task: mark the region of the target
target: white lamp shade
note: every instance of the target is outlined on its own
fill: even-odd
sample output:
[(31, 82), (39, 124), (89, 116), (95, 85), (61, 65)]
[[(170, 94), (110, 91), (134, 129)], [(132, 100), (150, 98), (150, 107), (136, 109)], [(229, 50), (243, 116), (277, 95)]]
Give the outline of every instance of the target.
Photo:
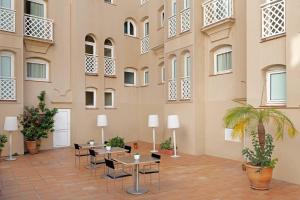
[(107, 116), (105, 115), (98, 115), (97, 118), (97, 126), (102, 127), (104, 127), (108, 125), (107, 118)]
[(153, 127), (151, 128), (155, 127), (158, 127), (159, 125), (159, 119), (158, 115), (149, 115), (148, 118), (148, 127)]
[(176, 129), (180, 127), (178, 115), (169, 115), (168, 118), (168, 128), (171, 129)]
[(4, 130), (7, 131), (16, 131), (18, 130), (18, 126), (17, 117), (13, 116), (8, 116), (10, 117), (5, 117)]

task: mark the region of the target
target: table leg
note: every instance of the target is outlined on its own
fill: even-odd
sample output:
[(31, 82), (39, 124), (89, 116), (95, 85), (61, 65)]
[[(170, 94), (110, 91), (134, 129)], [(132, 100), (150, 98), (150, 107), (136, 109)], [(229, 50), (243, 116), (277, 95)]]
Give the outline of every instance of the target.
[(140, 187), (139, 182), (139, 166), (140, 165), (136, 164), (134, 166), (134, 171), (133, 175), (134, 183), (133, 187), (128, 188), (127, 191), (129, 194), (140, 195), (146, 193), (148, 190), (146, 188)]

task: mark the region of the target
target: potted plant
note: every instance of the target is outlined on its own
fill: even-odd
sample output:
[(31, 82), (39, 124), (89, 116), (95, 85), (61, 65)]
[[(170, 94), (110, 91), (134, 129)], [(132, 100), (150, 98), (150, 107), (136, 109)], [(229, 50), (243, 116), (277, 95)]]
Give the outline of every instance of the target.
[(23, 133), (25, 140), (25, 144), (28, 150), (31, 154), (34, 154), (38, 152), (42, 138), (48, 138), (48, 134), (54, 131), (54, 117), (57, 112), (57, 108), (51, 109), (47, 108), (46, 106), (45, 99), (46, 95), (45, 91), (42, 91), (38, 97), (39, 103), (37, 107), (25, 107), (24, 110), (23, 114), (19, 116), (19, 121), (23, 128), (21, 131)]
[[(111, 138), (108, 142), (109, 146), (114, 147), (118, 147), (123, 148), (125, 145), (124, 138), (122, 138), (118, 136), (117, 137)], [(108, 146), (107, 143), (106, 146)]]
[(172, 155), (174, 154), (174, 150), (171, 140), (172, 142), (171, 137), (169, 137), (169, 138), (160, 144), (160, 148), (159, 151), (161, 154)]
[(3, 147), (4, 149), (5, 144), (5, 142), (6, 144), (8, 140), (6, 135), (0, 135), (0, 158), (1, 156)]
[(134, 158), (135, 160), (139, 160), (140, 158), (140, 154), (138, 152), (134, 154)]
[(249, 162), (246, 163), (245, 166), (248, 178), (249, 179), (251, 188), (255, 189), (264, 190), (269, 189), (269, 186), (272, 179), (272, 172), (278, 159), (272, 159), (273, 148), (274, 150), (272, 135), (266, 134), (265, 127), (266, 124), (271, 123), (275, 126), (275, 138), (278, 140), (283, 138), (285, 130), (290, 137), (294, 137), (297, 132), (291, 120), (279, 110), (268, 108), (261, 108), (257, 109), (250, 105), (246, 105), (239, 107), (233, 108), (229, 110), (224, 117), (224, 121), (225, 127), (233, 129), (233, 137), (242, 136), (245, 132), (252, 131), (251, 137), (254, 150), (251, 150), (248, 148), (243, 149), (242, 153)]

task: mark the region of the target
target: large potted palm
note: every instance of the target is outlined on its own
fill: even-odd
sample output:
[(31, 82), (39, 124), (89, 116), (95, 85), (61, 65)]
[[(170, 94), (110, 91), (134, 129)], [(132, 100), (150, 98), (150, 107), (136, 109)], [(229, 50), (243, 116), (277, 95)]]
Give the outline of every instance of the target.
[(276, 163), (277, 159), (272, 158), (272, 154), (274, 149), (273, 138), (270, 134), (266, 134), (265, 124), (270, 124), (274, 126), (274, 135), (277, 140), (283, 139), (285, 132), (291, 137), (294, 137), (297, 133), (295, 126), (289, 118), (279, 110), (270, 108), (255, 108), (250, 105), (244, 105), (246, 106), (236, 107), (229, 110), (224, 117), (224, 121), (225, 127), (233, 129), (233, 137), (241, 136), (250, 131), (253, 149), (247, 148), (243, 149), (243, 154), (248, 161), (245, 165), (247, 175), (249, 179), (251, 188), (262, 190), (269, 189), (269, 186), (272, 179), (272, 173)]

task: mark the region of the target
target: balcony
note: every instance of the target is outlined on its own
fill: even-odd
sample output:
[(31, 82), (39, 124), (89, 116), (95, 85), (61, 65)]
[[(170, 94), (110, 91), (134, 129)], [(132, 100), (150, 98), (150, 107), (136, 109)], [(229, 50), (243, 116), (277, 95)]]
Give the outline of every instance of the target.
[(170, 38), (175, 36), (176, 34), (176, 15), (171, 16), (168, 20), (168, 37)]
[(182, 10), (180, 14), (181, 14), (181, 32), (186, 32), (190, 30), (191, 24), (190, 19), (191, 9), (189, 8)]
[(116, 68), (115, 59), (110, 57), (104, 57), (104, 75), (107, 76), (115, 76), (116, 74)]
[(150, 47), (149, 40), (149, 36), (147, 36), (141, 39), (141, 54), (145, 54), (145, 53), (149, 52)]
[(24, 35), (27, 37), (36, 38), (34, 39), (44, 40), (48, 41), (53, 42), (53, 20), (26, 14), (24, 17)]
[(11, 32), (15, 32), (15, 18), (16, 12), (13, 10), (8, 9), (4, 8), (0, 8), (0, 30), (3, 31)]
[(204, 28), (205, 27), (214, 24), (228, 18), (231, 18), (233, 14), (233, 0), (209, 0), (202, 5), (203, 9)]
[(176, 101), (177, 99), (177, 84), (176, 80), (172, 79), (170, 81), (169, 79), (168, 88), (168, 100), (171, 101)]
[(261, 6), (262, 24), (262, 39), (279, 35), (284, 34), (286, 30), (285, 25), (285, 0), (274, 0), (276, 1), (269, 2)]
[(0, 100), (3, 101), (12, 101), (16, 100), (16, 82), (15, 78), (0, 78)]
[(98, 73), (98, 57), (96, 55), (86, 54), (85, 57), (85, 70), (86, 74), (90, 74), (95, 75)]
[(184, 100), (190, 100), (192, 96), (191, 82), (191, 78), (189, 77), (183, 77), (185, 78), (181, 78), (181, 99)]

